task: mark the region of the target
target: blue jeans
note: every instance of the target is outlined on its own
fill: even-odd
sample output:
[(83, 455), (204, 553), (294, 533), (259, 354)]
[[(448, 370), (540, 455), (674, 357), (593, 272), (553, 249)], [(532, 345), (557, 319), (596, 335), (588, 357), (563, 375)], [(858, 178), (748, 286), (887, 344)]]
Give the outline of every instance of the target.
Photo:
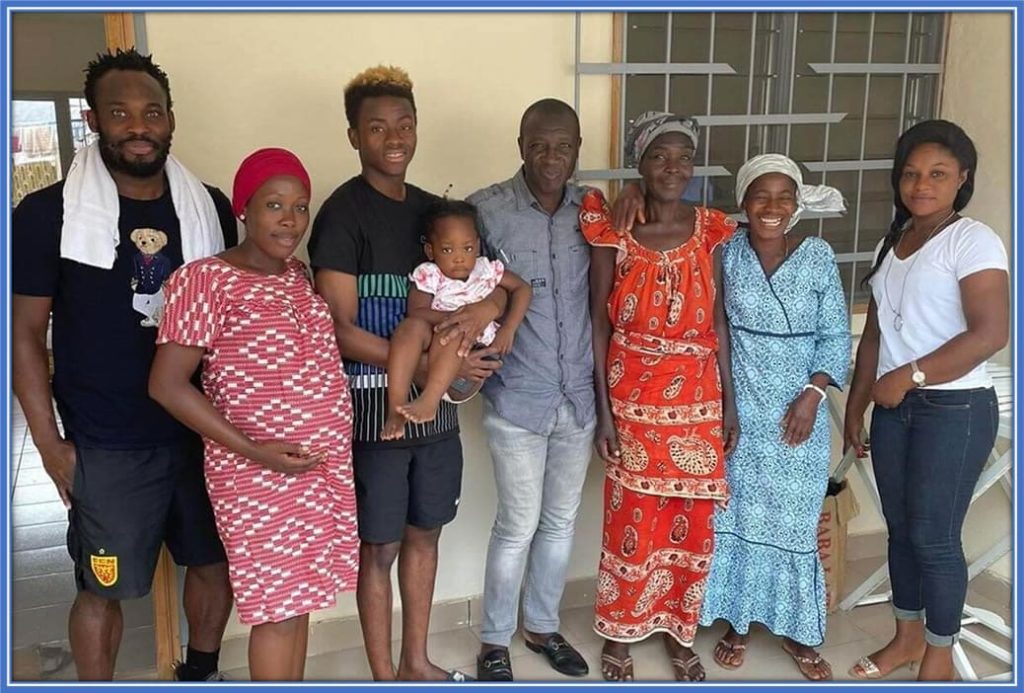
[(958, 638), (967, 587), (967, 568), (961, 541), (962, 527), (976, 484), (995, 441), (999, 408), (993, 388), (961, 390), (912, 390), (894, 410), (876, 406), (871, 421), (871, 453), (874, 472), (888, 530), (888, 562), (895, 615), (898, 620), (926, 620), (926, 641), (933, 646), (951, 646)]
[(547, 430), (542, 435), (516, 426), (499, 416), (485, 398), (483, 421), (494, 466), (498, 507), (487, 552), (481, 642), (508, 647), (517, 627), (519, 601), (525, 570), (526, 580), (523, 596), (524, 627), (534, 633), (556, 632), (559, 628), (559, 608), (572, 547), (574, 528), (587, 470), (591, 458), (595, 421), (581, 428), (576, 422), (573, 405), (563, 400)]

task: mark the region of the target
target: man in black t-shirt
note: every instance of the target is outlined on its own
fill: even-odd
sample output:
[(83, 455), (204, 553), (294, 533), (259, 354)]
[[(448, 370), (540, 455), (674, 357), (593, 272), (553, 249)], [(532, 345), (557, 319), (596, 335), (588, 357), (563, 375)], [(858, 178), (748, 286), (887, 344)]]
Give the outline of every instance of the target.
[[(361, 548), (357, 601), (369, 663), (375, 680), (396, 679), (391, 652), (392, 594), (390, 572), (397, 555), (402, 554), (399, 577), (403, 606), (403, 643), (396, 677), (403, 680), (465, 680), (461, 672), (448, 672), (432, 664), (427, 657), (426, 640), (437, 565), (437, 544), (441, 528), (455, 517), (461, 489), (462, 455), (455, 405), (443, 401), (434, 422), (406, 425), (404, 439), (381, 442), (380, 435), (387, 410), (387, 360), (390, 335), (405, 316), (409, 273), (424, 259), (419, 218), (436, 197), (404, 181), (416, 144), (416, 114), (409, 76), (401, 69), (377, 67), (360, 74), (344, 89), (349, 141), (359, 154), (361, 173), (341, 186), (325, 201), (314, 222), (308, 247), (318, 289), (330, 306), (351, 389), (354, 409), (353, 458)], [(465, 348), (503, 308), (503, 296), (464, 308), (453, 322), (460, 320)], [(484, 348), (467, 357), (460, 375), (482, 381), (500, 364), (482, 358), (494, 352)], [(415, 379), (422, 384), (427, 366), (424, 359)], [(415, 384), (411, 396), (419, 395)]]
[[(123, 628), (120, 601), (149, 593), (161, 544), (165, 542), (178, 564), (187, 566), (184, 603), (189, 627), (188, 657), (174, 670), (177, 678), (187, 680), (218, 678), (217, 659), (232, 600), (225, 557), (203, 481), (201, 441), (148, 397), (148, 379), (162, 307), (162, 282), (193, 253), (237, 243), (237, 229), (228, 200), (218, 189), (202, 186), (173, 159), (168, 162), (174, 122), (167, 76), (151, 59), (132, 50), (99, 56), (89, 64), (85, 85), (88, 125), (100, 135), (99, 144), (79, 153), (68, 179), (27, 196), (14, 211), (12, 228), (13, 266), (12, 335), (13, 383), (44, 465), (69, 511), (68, 550), (74, 562), (78, 593), (69, 618), (69, 640), (80, 680), (112, 679)], [(179, 202), (187, 195), (199, 223), (181, 229)], [(51, 384), (45, 339), (52, 314), (53, 379)], [(172, 164), (175, 183), (187, 188), (176, 194), (167, 170)], [(63, 428), (62, 436), (52, 405), (55, 399)], [(92, 204), (90, 222), (79, 213)], [(102, 228), (105, 214), (117, 228)], [(108, 199), (85, 190), (108, 190)]]

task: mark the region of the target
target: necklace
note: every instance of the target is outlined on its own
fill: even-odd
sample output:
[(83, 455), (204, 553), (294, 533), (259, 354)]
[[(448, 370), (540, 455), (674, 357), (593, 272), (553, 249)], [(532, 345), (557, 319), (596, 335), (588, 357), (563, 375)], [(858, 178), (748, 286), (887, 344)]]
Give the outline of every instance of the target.
[[(919, 257), (924, 246), (940, 228), (942, 228), (957, 213), (955, 209), (941, 221), (931, 230), (916, 252), (903, 278), (898, 305), (893, 305), (888, 287), (888, 279), (893, 263), (892, 260), (887, 267), (883, 282), (883, 289), (888, 305), (894, 314), (893, 325), (897, 332), (901, 331), (904, 321), (902, 314), (902, 306), (906, 288), (907, 280)], [(893, 258), (896, 259), (899, 246), (906, 232), (906, 228), (901, 234), (893, 248)]]

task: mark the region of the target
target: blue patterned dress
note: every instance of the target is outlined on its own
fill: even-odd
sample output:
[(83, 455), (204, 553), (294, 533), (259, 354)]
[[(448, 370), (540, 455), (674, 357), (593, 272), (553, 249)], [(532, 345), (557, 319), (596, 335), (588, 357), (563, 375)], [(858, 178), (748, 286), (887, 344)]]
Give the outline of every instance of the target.
[(834, 254), (828, 243), (818, 237), (806, 237), (770, 276), (766, 276), (744, 229), (723, 248), (722, 262), (724, 300), (730, 328), (732, 369), (740, 428), (739, 444), (726, 463), (726, 475), (732, 496), (727, 510), (715, 512), (715, 546), (700, 623), (709, 626), (717, 619), (726, 619), (739, 634), (747, 633), (751, 622), (761, 622), (774, 633), (810, 646), (821, 645), (825, 632), (825, 586), (817, 549), (817, 525), (827, 484), (830, 454), (830, 423), (826, 405), (821, 405), (809, 440), (794, 449), (783, 443), (780, 422), (790, 404), (815, 372), (826, 373), (837, 387), (843, 386), (849, 364), (851, 343), (846, 306)]

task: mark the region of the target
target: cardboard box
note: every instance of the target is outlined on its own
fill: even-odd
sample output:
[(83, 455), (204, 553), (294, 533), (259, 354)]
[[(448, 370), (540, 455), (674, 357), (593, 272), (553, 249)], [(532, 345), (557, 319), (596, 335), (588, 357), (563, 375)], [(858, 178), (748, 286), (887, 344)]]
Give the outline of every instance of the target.
[(847, 530), (849, 521), (859, 513), (859, 507), (855, 497), (846, 480), (839, 482), (830, 479), (828, 492), (824, 500), (818, 526), (818, 548), (825, 579), (826, 593), (826, 609), (829, 613), (835, 610), (844, 593)]

